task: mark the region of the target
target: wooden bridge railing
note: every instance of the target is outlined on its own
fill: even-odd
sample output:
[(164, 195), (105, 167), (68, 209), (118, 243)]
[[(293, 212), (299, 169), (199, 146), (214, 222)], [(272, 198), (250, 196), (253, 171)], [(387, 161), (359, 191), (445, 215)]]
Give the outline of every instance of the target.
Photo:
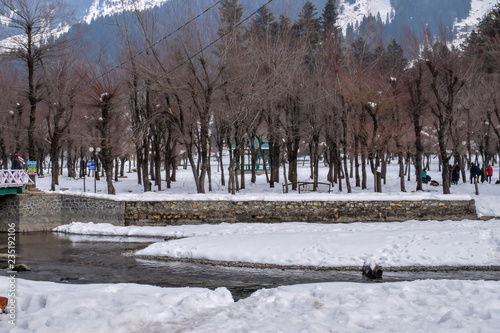
[(32, 180), (30, 179), (28, 174), (23, 170), (0, 170), (0, 188), (12, 188), (21, 187), (25, 185), (34, 184)]

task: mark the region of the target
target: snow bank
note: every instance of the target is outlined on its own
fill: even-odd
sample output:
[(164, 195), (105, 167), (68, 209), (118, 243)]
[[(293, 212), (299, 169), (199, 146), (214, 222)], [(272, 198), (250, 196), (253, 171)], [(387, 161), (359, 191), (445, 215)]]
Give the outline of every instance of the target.
[(404, 222), (331, 224), (299, 223), (243, 223), (211, 225), (191, 225), (156, 227), (140, 227), (134, 226), (120, 227), (109, 224), (73, 223), (58, 227), (54, 231), (88, 235), (102, 235), (164, 237), (183, 238), (167, 241), (157, 242), (135, 253), (139, 256), (145, 256), (234, 261), (280, 265), (297, 265), (335, 267), (344, 266), (361, 266), (366, 262), (376, 263), (385, 267), (404, 266), (481, 266), (500, 265), (500, 220), (426, 221), (413, 221)]
[[(430, 280), (409, 282), (364, 284), (348, 283), (326, 283), (299, 285), (259, 290), (248, 298), (234, 303), (228, 290), (222, 287), (214, 291), (197, 288), (163, 288), (145, 285), (121, 284), (72, 285), (30, 281), (18, 279), (17, 284), (18, 289), (16, 326), (9, 325), (7, 315), (0, 315), (0, 331), (13, 333), (28, 332), (32, 333), (77, 332), (105, 333), (148, 332), (189, 332), (212, 333), (256, 332), (263, 333), (288, 332), (359, 332), (368, 331), (401, 332), (448, 332), (452, 331), (471, 332), (479, 331), (494, 332), (500, 327), (500, 281), (480, 281)], [(0, 281), (0, 290), (7, 288), (7, 279), (2, 277)]]

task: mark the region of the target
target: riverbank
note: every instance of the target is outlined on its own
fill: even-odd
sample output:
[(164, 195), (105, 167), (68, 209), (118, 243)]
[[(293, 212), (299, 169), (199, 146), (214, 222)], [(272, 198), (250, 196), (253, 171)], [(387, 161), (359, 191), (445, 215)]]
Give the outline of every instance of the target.
[[(379, 264), (387, 270), (403, 267), (415, 269), (447, 269), (447, 267), (488, 267), (494, 271), (500, 264), (500, 220), (493, 219), (488, 221), (476, 220), (448, 221), (425, 221), (385, 222), (376, 223), (362, 222), (343, 224), (301, 223), (225, 223), (214, 225), (190, 225), (155, 227), (125, 226), (115, 226), (110, 224), (74, 223), (55, 228), (54, 231), (77, 235), (115, 236), (118, 242), (125, 237), (150, 237), (165, 238), (169, 241), (156, 242), (134, 253), (138, 257), (183, 261), (204, 262), (209, 264), (234, 265), (238, 267), (269, 267), (278, 268), (321, 267), (335, 269), (341, 267), (358, 270), (366, 264)], [(88, 241), (85, 237), (81, 238), (74, 236), (73, 242)]]
[[(170, 261), (226, 267), (248, 268), (257, 269), (301, 270), (302, 271), (349, 271), (362, 272), (363, 266), (338, 266), (334, 267), (316, 266), (294, 265), (281, 265), (257, 263), (253, 263), (230, 261), (226, 261), (186, 258), (180, 258), (164, 256), (145, 256), (137, 255), (137, 257), (142, 259)], [(469, 265), (465, 266), (400, 266), (382, 267), (384, 272), (456, 272), (460, 271), (481, 272), (495, 272), (500, 271), (500, 265), (478, 266), (472, 266)]]
[[(367, 178), (366, 189), (354, 186), (354, 179), (350, 179), (352, 187), (352, 193), (347, 193), (344, 179), (342, 189), (335, 184), (329, 193), (321, 192), (293, 191), (289, 193), (283, 193), (282, 183), (283, 179), (272, 188), (268, 183), (265, 175), (257, 175), (255, 183), (248, 182), (248, 176), (245, 188), (232, 195), (228, 193), (227, 186), (223, 185), (221, 173), (217, 167), (217, 163), (212, 162), (212, 185), (206, 184), (206, 193), (202, 194), (197, 193), (191, 169), (178, 168), (176, 176), (176, 181), (171, 184), (171, 188), (166, 188), (166, 183), (162, 181), (161, 188), (152, 182), (152, 192), (144, 192), (143, 186), (139, 184), (136, 173), (126, 173), (126, 178), (119, 178), (118, 182), (113, 183), (117, 195), (108, 195), (106, 182), (104, 177), (97, 181), (95, 191), (93, 179), (86, 178), (86, 187), (84, 179), (73, 179), (66, 176), (60, 176), (56, 191), (50, 191), (51, 181), (50, 175), (43, 178), (37, 178), (37, 186), (42, 192), (60, 194), (68, 194), (91, 198), (99, 198), (117, 201), (133, 202), (164, 201), (209, 201), (220, 202), (224, 201), (257, 202), (263, 201), (282, 202), (303, 202), (392, 201), (453, 200), (475, 200), (477, 217), (500, 217), (500, 185), (494, 184), (498, 178), (494, 177), (491, 184), (486, 182), (477, 184), (479, 193), (477, 196), (475, 185), (465, 181), (451, 187), (451, 195), (442, 195), (442, 186), (435, 187), (428, 184), (423, 184), (423, 190), (417, 192), (415, 178), (412, 172), (410, 179), (405, 179), (405, 192), (401, 191), (398, 164), (392, 163), (387, 165), (387, 176), (383, 183), (382, 193), (373, 193), (373, 176), (369, 172)], [(310, 181), (310, 169), (307, 162), (298, 166), (298, 181)], [(440, 182), (437, 159), (431, 159), (429, 171), (430, 176)], [(319, 181), (326, 181), (328, 168), (321, 165), (319, 169)], [(499, 174), (498, 166), (494, 166), (494, 176)]]
[(460, 220), (477, 218), (476, 202), (466, 196), (450, 196), (443, 199), (422, 199), (420, 195), (409, 200), (351, 200), (308, 200), (304, 197), (294, 202), (291, 197), (286, 201), (246, 200), (240, 196), (225, 200), (179, 200), (145, 201), (117, 201), (110, 198), (89, 197), (78, 195), (36, 193), (5, 197), (0, 197), (0, 232), (6, 233), (9, 228), (18, 232), (48, 231), (55, 227), (75, 221), (86, 222), (111, 223), (118, 226), (165, 226), (170, 225), (235, 223), (239, 222), (256, 223), (308, 222), (313, 223), (347, 223), (359, 221), (361, 216), (364, 222), (399, 222), (412, 219), (423, 220)]

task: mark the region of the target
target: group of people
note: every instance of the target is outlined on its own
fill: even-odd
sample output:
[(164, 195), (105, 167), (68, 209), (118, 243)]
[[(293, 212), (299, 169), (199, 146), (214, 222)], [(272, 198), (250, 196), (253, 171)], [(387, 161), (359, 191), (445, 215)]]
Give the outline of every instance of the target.
[[(483, 170), (479, 166), (474, 163), (471, 163), (470, 172), (470, 183), (472, 184), (478, 181), (484, 182), (484, 177)], [(460, 178), (460, 167), (457, 162), (452, 168), (450, 164), (451, 176), (451, 181), (452, 185), (458, 185)], [(486, 181), (491, 184), (493, 173), (493, 168), (490, 164), (486, 169)], [(422, 182), (427, 183), (431, 181), (431, 177), (428, 174), (425, 168), (422, 171)]]
[[(471, 184), (475, 183), (479, 181), (484, 182), (484, 176), (483, 169), (473, 163), (471, 164), (470, 173), (470, 182)], [(493, 169), (491, 165), (487, 165), (489, 166), (486, 169), (486, 180), (490, 185), (492, 179), (493, 173)]]

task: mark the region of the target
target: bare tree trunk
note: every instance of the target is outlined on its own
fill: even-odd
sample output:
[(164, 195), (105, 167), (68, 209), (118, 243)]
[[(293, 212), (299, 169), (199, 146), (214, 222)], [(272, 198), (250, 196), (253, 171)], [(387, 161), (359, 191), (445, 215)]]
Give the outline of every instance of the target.
[(250, 136), (250, 146), (251, 166), (251, 183), (255, 184), (256, 182), (256, 176), (257, 156), (257, 150), (255, 146), (255, 135), (253, 132)]
[(286, 191), (285, 193), (288, 193), (288, 178), (286, 174), (286, 168), (285, 161), (283, 158), (282, 164), (283, 170), (283, 174), (285, 185), (284, 183)]
[(348, 193), (352, 193), (352, 189), (350, 183), (349, 177), (348, 166), (347, 148), (344, 146), (343, 150), (344, 156), (344, 167), (345, 179), (347, 190)]
[(355, 167), (355, 177), (356, 187), (361, 187), (361, 182), (359, 170), (360, 165), (359, 160), (359, 146), (360, 142), (359, 137), (358, 135), (355, 135), (355, 147), (354, 151)]
[(244, 141), (243, 139), (240, 143), (239, 147), (240, 147), (239, 151), (240, 165), (240, 176), (241, 182), (240, 187), (241, 189), (245, 189), (245, 152)]
[(114, 160), (114, 169), (115, 167), (114, 174), (114, 178), (115, 182), (118, 182), (119, 170), (119, 160), (120, 159), (116, 158)]
[(366, 162), (366, 154), (364, 150), (365, 149), (362, 149), (361, 156), (361, 160), (362, 178), (362, 190), (367, 189), (367, 181)]
[(398, 154), (399, 175), (400, 181), (400, 189), (402, 192), (406, 192), (405, 185), (405, 178), (404, 180), (405, 174), (405, 168), (403, 156), (403, 152), (401, 150)]
[(120, 177), (125, 177), (125, 164), (128, 158), (126, 157), (128, 156), (122, 156), (120, 159)]

